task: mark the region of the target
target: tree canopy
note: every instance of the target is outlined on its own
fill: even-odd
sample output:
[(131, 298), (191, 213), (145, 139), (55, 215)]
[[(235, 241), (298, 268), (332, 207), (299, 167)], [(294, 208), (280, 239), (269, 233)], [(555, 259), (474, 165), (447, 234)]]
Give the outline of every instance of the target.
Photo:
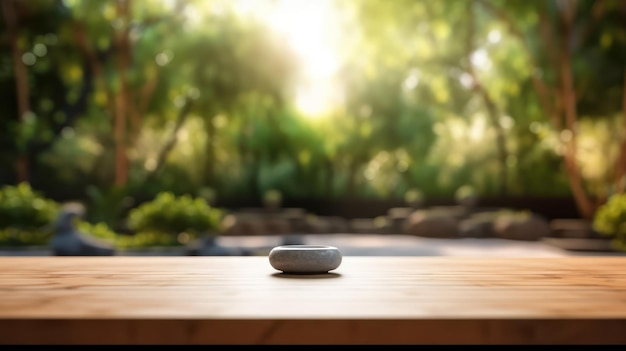
[(149, 197), (166, 190), (180, 195), (210, 188), (223, 198), (256, 197), (273, 188), (288, 198), (353, 197), (402, 198), (406, 192), (417, 188), (426, 196), (452, 196), (459, 187), (471, 185), (481, 196), (574, 196), (582, 216), (589, 218), (610, 194), (624, 192), (626, 168), (626, 2), (618, 0), (469, 0), (465, 1), (385, 0), (255, 1), (237, 0), (7, 0), (2, 2), (2, 45), (0, 49), (1, 128), (0, 181), (10, 183), (26, 181), (57, 196), (81, 196), (89, 188), (120, 188)]

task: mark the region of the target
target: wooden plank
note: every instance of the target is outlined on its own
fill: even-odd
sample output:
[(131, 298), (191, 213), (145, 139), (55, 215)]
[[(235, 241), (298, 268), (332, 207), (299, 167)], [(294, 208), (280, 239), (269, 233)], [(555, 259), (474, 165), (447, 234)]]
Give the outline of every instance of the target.
[(621, 270), (625, 259), (618, 257), (510, 258), (402, 257), (369, 257), (347, 256), (337, 270), (325, 275), (285, 275), (273, 269), (266, 257), (0, 257), (0, 344), (41, 343), (45, 344), (84, 343), (239, 343), (256, 344), (281, 343), (626, 343), (626, 271)]
[(273, 319), (209, 320), (130, 319), (126, 320), (78, 320), (63, 319), (59, 320), (0, 320), (0, 327), (3, 331), (0, 337), (2, 344), (37, 344), (41, 345), (70, 344), (92, 345), (101, 344), (190, 344), (390, 344), (606, 344), (624, 344), (626, 324), (623, 320), (447, 320), (364, 320), (360, 319), (334, 320)]

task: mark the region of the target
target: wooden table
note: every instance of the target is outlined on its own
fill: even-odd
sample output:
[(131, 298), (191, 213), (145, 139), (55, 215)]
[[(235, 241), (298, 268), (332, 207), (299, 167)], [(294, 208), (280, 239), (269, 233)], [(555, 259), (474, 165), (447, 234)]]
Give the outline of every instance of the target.
[(528, 258), (376, 257), (345, 256), (339, 269), (324, 275), (286, 275), (274, 270), (266, 257), (0, 257), (0, 343), (7, 344), (371, 344), (449, 344), (626, 343), (626, 259), (617, 257)]

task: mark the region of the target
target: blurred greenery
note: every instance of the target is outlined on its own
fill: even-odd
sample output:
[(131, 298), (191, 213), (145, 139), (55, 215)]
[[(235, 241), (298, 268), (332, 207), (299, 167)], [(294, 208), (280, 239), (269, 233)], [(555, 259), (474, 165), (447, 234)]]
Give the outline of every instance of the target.
[(17, 247), (40, 246), (47, 246), (52, 236), (52, 231), (45, 231), (10, 227), (8, 228), (0, 229), (0, 247)]
[(177, 235), (167, 232), (139, 232), (132, 235), (126, 235), (117, 233), (111, 229), (108, 225), (102, 222), (92, 223), (85, 221), (77, 221), (77, 229), (84, 233), (106, 241), (113, 244), (118, 249), (124, 250), (133, 249), (139, 249), (153, 247), (179, 247), (185, 245), (192, 239), (190, 235), (182, 234)]
[(46, 245), (50, 239), (52, 234), (52, 228), (51, 224), (55, 220), (59, 210), (59, 204), (52, 200), (46, 198), (39, 193), (33, 190), (29, 184), (25, 183), (21, 183), (16, 186), (7, 185), (0, 188), (0, 246), (13, 246)]
[[(478, 197), (575, 197), (582, 216), (589, 218), (611, 194), (623, 192), (626, 167), (624, 87), (626, 54), (626, 7), (621, 0), (470, 0), (466, 1), (386, 0), (140, 0), (4, 0), (0, 8), (3, 44), (0, 48), (0, 131), (0, 184), (28, 183), (54, 200), (81, 199), (88, 203), (88, 220), (116, 230), (188, 232), (215, 229), (215, 224), (199, 214), (214, 209), (191, 195), (207, 199), (262, 198), (273, 190), (283, 199), (346, 198), (405, 199), (411, 201), (431, 197), (454, 197), (460, 187), (470, 186)], [(0, 206), (24, 206), (0, 222), (38, 225), (47, 221), (52, 210), (31, 211), (28, 202), (21, 205), (2, 200)], [(47, 202), (26, 193), (24, 200), (48, 208)]]
[[(77, 219), (75, 225), (80, 232), (109, 241), (120, 249), (128, 249), (158, 246), (180, 246), (188, 243), (202, 234), (214, 234), (220, 231), (221, 210), (209, 206), (205, 199), (186, 196), (177, 197), (170, 193), (162, 192), (153, 200), (131, 210), (129, 217), (130, 225), (134, 232), (130, 234), (117, 233), (106, 221), (99, 221), (97, 216), (89, 220)], [(29, 184), (21, 183), (16, 186), (3, 186), (0, 190), (0, 246), (10, 247), (47, 245), (53, 234), (53, 223), (61, 209), (61, 205), (32, 190)], [(115, 188), (109, 191), (114, 194), (124, 193)], [(97, 213), (118, 213), (114, 210), (107, 212), (101, 209)], [(107, 195), (115, 199), (119, 196)]]
[(0, 188), (0, 229), (13, 228), (32, 230), (43, 230), (43, 227), (50, 225), (55, 220), (59, 210), (59, 204), (52, 200), (46, 198), (31, 188), (29, 184), (25, 183), (21, 183), (16, 186), (4, 186)]
[(194, 198), (188, 195), (176, 196), (172, 193), (168, 192), (162, 192), (154, 200), (146, 202), (137, 207), (132, 209), (129, 214), (129, 227), (137, 233), (146, 232), (168, 233), (174, 237), (182, 233), (186, 233), (193, 238), (195, 238), (202, 234), (217, 234), (220, 230), (220, 223), (222, 215), (222, 211), (209, 205), (205, 199), (201, 198)]
[(599, 233), (608, 237), (612, 238), (614, 244), (616, 248), (626, 251), (626, 194), (617, 194), (611, 196), (608, 201), (599, 208), (593, 221), (593, 228)]

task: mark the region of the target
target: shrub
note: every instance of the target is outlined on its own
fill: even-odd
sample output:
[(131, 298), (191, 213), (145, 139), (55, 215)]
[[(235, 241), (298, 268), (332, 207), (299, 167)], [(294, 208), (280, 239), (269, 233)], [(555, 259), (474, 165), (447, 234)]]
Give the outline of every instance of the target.
[(39, 229), (55, 220), (60, 207), (55, 201), (47, 199), (32, 189), (28, 183), (21, 183), (16, 186), (7, 185), (0, 188), (0, 228)]
[(607, 202), (598, 208), (593, 220), (593, 229), (600, 234), (610, 237), (613, 237), (613, 243), (615, 247), (626, 251), (626, 194), (615, 194), (610, 197)]
[(173, 235), (171, 233), (155, 232), (142, 232), (131, 235), (118, 234), (111, 229), (106, 223), (100, 222), (93, 224), (86, 221), (78, 221), (77, 228), (83, 233), (105, 240), (114, 244), (116, 248), (121, 249), (144, 248), (158, 246), (179, 246), (186, 243), (187, 236), (183, 234)]
[(3, 229), (0, 229), (0, 246), (5, 247), (41, 246), (46, 246), (53, 235), (50, 230), (41, 231), (43, 230), (37, 230), (14, 228), (7, 228)]
[(21, 183), (15, 186), (11, 185), (6, 185), (0, 188), (0, 246), (17, 246), (46, 245), (52, 236), (52, 227), (48, 225), (56, 219), (60, 207), (58, 203), (52, 200), (46, 198), (32, 189), (28, 183)]
[(0, 246), (15, 246), (46, 245), (52, 236), (52, 227), (48, 225), (56, 219), (60, 207), (58, 203), (44, 197), (32, 189), (28, 183), (22, 183), (16, 186), (7, 185), (0, 188)]
[(203, 198), (194, 198), (188, 195), (177, 197), (173, 194), (169, 192), (164, 192), (157, 195), (155, 199), (131, 210), (129, 214), (129, 227), (137, 233), (145, 232), (162, 233), (177, 235), (183, 232), (195, 237), (199, 234), (220, 231), (219, 227), (222, 211), (212, 207)]

